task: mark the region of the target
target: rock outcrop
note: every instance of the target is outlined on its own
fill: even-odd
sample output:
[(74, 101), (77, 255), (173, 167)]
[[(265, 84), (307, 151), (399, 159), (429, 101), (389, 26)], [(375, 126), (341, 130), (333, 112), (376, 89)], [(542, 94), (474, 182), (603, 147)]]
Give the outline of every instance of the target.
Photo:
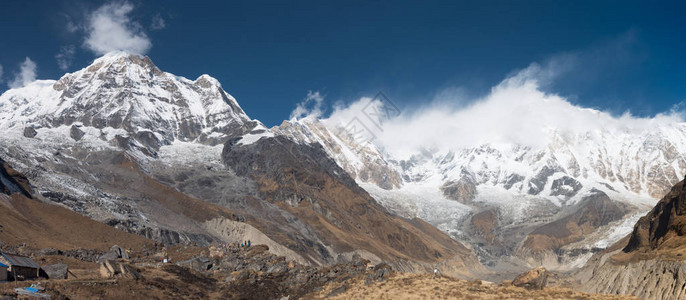
[(48, 277), (50, 279), (67, 279), (69, 270), (67, 264), (59, 263), (61, 264), (57, 264), (49, 265), (41, 267), (41, 268), (45, 273)]
[(7, 162), (0, 158), (0, 193), (3, 193), (7, 195), (11, 195), (14, 193), (19, 193), (28, 198), (32, 198), (33, 191), (32, 190), (28, 180), (25, 175), (13, 169)]
[(529, 289), (537, 289), (542, 290), (547, 284), (548, 272), (545, 268), (541, 267), (537, 267), (517, 276), (512, 282), (512, 285)]
[(70, 137), (77, 141), (81, 140), (81, 139), (85, 134), (78, 126), (74, 125), (72, 125), (70, 129)]
[(649, 251), (680, 247), (686, 246), (686, 204), (686, 186), (682, 181), (673, 188), (665, 197), (661, 199), (651, 211), (645, 216), (641, 218), (635, 226), (624, 252)]
[(108, 260), (112, 260), (121, 259), (127, 260), (130, 258), (129, 257), (128, 253), (117, 245), (115, 245), (110, 248), (110, 250), (99, 257), (98, 262), (103, 262)]
[(37, 135), (37, 131), (32, 127), (25, 127), (23, 132), (23, 136), (27, 138), (33, 138)]
[(120, 277), (130, 279), (141, 279), (141, 274), (137, 269), (130, 265), (120, 261), (110, 260), (106, 260), (100, 264), (100, 268), (99, 270), (101, 277), (110, 278)]
[(463, 203), (468, 204), (475, 198), (477, 194), (476, 185), (475, 179), (469, 173), (464, 176), (456, 181), (449, 181), (445, 183), (441, 186), (441, 190), (446, 197), (453, 200)]

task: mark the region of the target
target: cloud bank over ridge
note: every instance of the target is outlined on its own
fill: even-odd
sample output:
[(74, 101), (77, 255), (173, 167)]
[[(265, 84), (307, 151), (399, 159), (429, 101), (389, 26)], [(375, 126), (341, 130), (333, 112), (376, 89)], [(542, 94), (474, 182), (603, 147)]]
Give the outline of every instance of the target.
[[(489, 94), (482, 98), (469, 100), (464, 106), (463, 94), (457, 90), (454, 96), (455, 100), (451, 102), (449, 93), (440, 93), (440, 97), (415, 110), (403, 110), (399, 116), (384, 121), (380, 127), (364, 126), (372, 132), (373, 143), (396, 158), (404, 159), (425, 149), (431, 149), (443, 151), (487, 144), (512, 144), (538, 148), (546, 146), (553, 134), (581, 136), (588, 138), (600, 138), (601, 131), (617, 134), (629, 133), (638, 134), (664, 126), (670, 126), (684, 121), (684, 114), (676, 108), (667, 112), (644, 118), (634, 116), (628, 112), (616, 117), (605, 111), (577, 106), (558, 94), (542, 92), (541, 85), (555, 79), (563, 64), (556, 60), (543, 66), (534, 64), (508, 77), (492, 88)], [(344, 126), (357, 116), (359, 120), (365, 120), (363, 111), (370, 106), (381, 106), (385, 104), (371, 98), (362, 98), (346, 106), (335, 107), (332, 113), (322, 121), (330, 128)]]

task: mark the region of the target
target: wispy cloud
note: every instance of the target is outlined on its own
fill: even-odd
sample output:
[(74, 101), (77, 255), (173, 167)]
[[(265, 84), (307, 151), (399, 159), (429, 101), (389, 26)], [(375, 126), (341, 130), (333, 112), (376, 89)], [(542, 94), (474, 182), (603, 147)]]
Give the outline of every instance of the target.
[(133, 11), (134, 6), (128, 2), (112, 2), (103, 5), (89, 15), (87, 19), (87, 24), (86, 28), (87, 34), (84, 44), (88, 49), (99, 55), (116, 50), (123, 50), (143, 54), (151, 48), (152, 44), (150, 40), (143, 30), (139, 23), (132, 20), (128, 15)]
[(65, 71), (71, 66), (75, 53), (76, 50), (74, 45), (70, 45), (66, 46), (62, 46), (59, 53), (55, 55), (56, 60), (58, 65), (61, 70)]
[(154, 30), (160, 30), (165, 28), (166, 27), (166, 23), (164, 18), (158, 13), (159, 14), (154, 15), (152, 18), (151, 28)]
[(290, 119), (297, 119), (310, 117), (313, 118), (319, 118), (323, 113), (322, 109), (322, 105), (324, 98), (318, 91), (313, 92), (309, 90), (307, 96), (301, 102), (297, 104), (296, 108), (292, 111), (290, 115)]
[(72, 21), (73, 20), (69, 20), (71, 19), (67, 20), (65, 28), (68, 32), (73, 33), (79, 31), (79, 26)]
[(36, 63), (32, 61), (29, 57), (26, 57), (23, 63), (21, 63), (19, 72), (15, 74), (14, 79), (9, 82), (8, 85), (11, 88), (17, 88), (22, 87), (36, 80), (36, 71), (37, 67)]

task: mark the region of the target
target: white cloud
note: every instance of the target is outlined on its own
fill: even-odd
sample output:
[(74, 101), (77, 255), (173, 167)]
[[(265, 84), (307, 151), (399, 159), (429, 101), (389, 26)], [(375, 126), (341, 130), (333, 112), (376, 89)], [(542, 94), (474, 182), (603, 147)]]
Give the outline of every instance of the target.
[(19, 88), (25, 86), (30, 83), (36, 80), (36, 71), (37, 67), (36, 63), (32, 61), (28, 56), (25, 60), (20, 66), (20, 71), (16, 74), (14, 79), (7, 84), (11, 88)]
[(166, 23), (165, 21), (159, 13), (155, 15), (154, 15), (152, 19), (151, 28), (154, 30), (160, 30), (165, 28), (166, 27)]
[(322, 104), (324, 99), (318, 91), (314, 92), (308, 91), (306, 98), (302, 100), (290, 114), (290, 119), (298, 119), (311, 117), (312, 118), (318, 118), (323, 114), (322, 108)]
[(61, 70), (66, 71), (70, 66), (73, 60), (75, 53), (75, 47), (72, 45), (67, 45), (69, 46), (65, 46), (61, 47), (60, 51), (55, 57), (58, 65)]
[(84, 44), (90, 50), (99, 55), (104, 54), (111, 51), (120, 50), (143, 54), (149, 50), (152, 45), (146, 34), (142, 31), (142, 27), (136, 22), (130, 19), (128, 15), (133, 9), (133, 5), (127, 2), (112, 2), (103, 5), (88, 16), (86, 29), (87, 35)]
[[(675, 110), (649, 118), (641, 118), (633, 116), (628, 112), (618, 117), (602, 111), (576, 106), (561, 96), (541, 91), (540, 86), (542, 82), (550, 80), (558, 73), (560, 64), (548, 64), (542, 67), (536, 63), (507, 78), (491, 89), (490, 94), (482, 98), (473, 100), (464, 105), (462, 99), (465, 95), (458, 90), (455, 94), (458, 105), (448, 104), (450, 96), (445, 93), (440, 93), (440, 98), (430, 102), (425, 107), (412, 111), (404, 111), (397, 117), (386, 121), (381, 128), (365, 126), (371, 130), (374, 137), (373, 142), (396, 158), (403, 159), (424, 149), (433, 149), (441, 151), (488, 144), (514, 144), (533, 147), (544, 147), (550, 140), (552, 134), (586, 136), (598, 139), (601, 130), (617, 133), (632, 133), (639, 134), (647, 130), (652, 130), (662, 125), (672, 124), (684, 121), (683, 114)], [(345, 126), (356, 117), (364, 122), (366, 120), (363, 111), (370, 105), (382, 105), (374, 102), (369, 98), (363, 98), (345, 107), (337, 107), (329, 117), (323, 120), (327, 127)]]

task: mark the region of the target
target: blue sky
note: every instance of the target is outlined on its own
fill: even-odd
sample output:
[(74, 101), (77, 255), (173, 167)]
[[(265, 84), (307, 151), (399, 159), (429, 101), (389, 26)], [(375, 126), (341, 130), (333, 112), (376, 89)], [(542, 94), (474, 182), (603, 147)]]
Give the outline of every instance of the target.
[(102, 49), (87, 43), (92, 15), (106, 4), (114, 7), (131, 6), (124, 14), (127, 30), (149, 42), (140, 47), (162, 70), (193, 79), (205, 73), (217, 78), (228, 92), (235, 96), (248, 114), (270, 126), (279, 124), (312, 91), (320, 91), (327, 108), (337, 102), (347, 103), (382, 91), (400, 107), (418, 107), (433, 101), (457, 102), (482, 96), (509, 75), (536, 63), (554, 70), (556, 76), (542, 85), (543, 89), (563, 95), (578, 105), (597, 108), (619, 114), (628, 111), (640, 116), (650, 116), (667, 110), (686, 99), (686, 18), (682, 18), (685, 5), (678, 2), (588, 1), (454, 1), (450, 3), (423, 1), (407, 2), (297, 1), (293, 3), (257, 1), (234, 2), (226, 1), (10, 1), (0, 3), (0, 91), (8, 89), (28, 56), (36, 66), (35, 76), (40, 79), (57, 79), (65, 72), (82, 68), (95, 58)]

